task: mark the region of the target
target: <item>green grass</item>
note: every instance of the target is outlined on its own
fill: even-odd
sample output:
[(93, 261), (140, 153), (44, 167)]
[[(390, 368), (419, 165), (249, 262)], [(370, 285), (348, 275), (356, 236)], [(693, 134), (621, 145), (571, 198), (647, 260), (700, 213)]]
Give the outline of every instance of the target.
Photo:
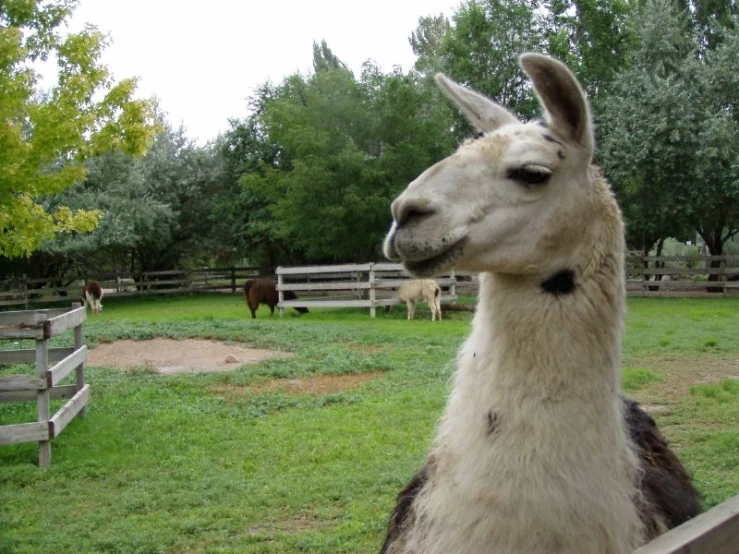
[[(293, 312), (281, 319), (263, 307), (252, 321), (241, 298), (224, 295), (106, 301), (103, 316), (87, 319), (85, 340), (92, 345), (123, 338), (211, 338), (294, 352), (294, 357), (267, 361), (229, 373), (165, 376), (143, 370), (124, 372), (104, 367), (86, 368), (93, 392), (87, 416), (73, 421), (52, 446), (52, 467), (42, 471), (35, 466), (37, 447), (33, 443), (0, 447), (0, 554), (53, 553), (370, 553), (378, 550), (393, 498), (422, 461), (447, 394), (455, 353), (469, 330), (470, 313), (447, 313), (442, 323), (431, 323), (427, 309), (408, 322), (401, 307), (370, 320), (366, 310), (316, 310), (302, 317)], [(708, 507), (739, 492), (739, 429), (739, 382), (728, 377), (737, 376), (739, 301), (637, 299), (630, 302), (625, 345), (624, 388), (640, 401), (668, 406), (654, 416), (695, 477)], [(322, 395), (290, 395), (277, 391), (259, 393), (254, 387), (273, 379), (306, 379), (314, 375), (345, 375), (373, 373), (378, 376), (360, 387)], [(35, 408), (30, 404), (0, 404), (0, 424), (34, 420)], [(0, 368), (0, 373), (29, 371), (25, 366)]]

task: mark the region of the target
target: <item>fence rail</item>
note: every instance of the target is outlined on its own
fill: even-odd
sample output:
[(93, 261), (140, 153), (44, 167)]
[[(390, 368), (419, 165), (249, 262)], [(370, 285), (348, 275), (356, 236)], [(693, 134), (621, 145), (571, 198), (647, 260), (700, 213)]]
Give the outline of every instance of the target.
[(626, 256), (627, 295), (634, 297), (652, 296), (665, 297), (715, 297), (739, 295), (739, 255), (723, 255), (719, 256)]
[[(739, 255), (703, 256), (629, 256), (625, 258), (628, 296), (696, 297), (739, 296)], [(180, 269), (141, 273), (136, 275), (125, 274), (95, 276), (105, 290), (106, 297), (116, 297), (204, 292), (222, 292), (234, 294), (239, 292), (244, 281), (259, 276), (274, 275), (276, 268), (264, 266), (218, 268)], [(27, 309), (32, 305), (64, 302), (80, 297), (79, 284), (68, 284), (81, 279), (30, 278), (22, 277), (0, 280), (0, 307), (22, 306)], [(378, 289), (385, 285), (394, 286), (393, 280), (406, 278), (398, 264), (382, 263), (371, 263), (281, 268), (285, 279), (295, 281), (291, 276), (302, 276), (305, 285), (316, 282), (333, 283), (334, 290), (341, 290), (344, 285), (337, 281), (349, 275), (368, 274), (371, 268), (375, 271)], [(457, 293), (474, 295), (477, 291), (477, 280), (471, 273), (455, 272)], [(440, 283), (451, 277), (441, 277)], [(310, 292), (310, 287), (301, 290)]]
[[(141, 273), (136, 275), (124, 274), (95, 276), (103, 288), (106, 297), (122, 297), (144, 295), (176, 294), (194, 292), (219, 292), (236, 293), (245, 280), (266, 274), (274, 274), (274, 267), (254, 266), (248, 267), (181, 269)], [(22, 276), (14, 279), (0, 280), (0, 307), (22, 306), (27, 309), (31, 305), (65, 302), (80, 297), (81, 292), (79, 284), (81, 278), (76, 279), (28, 278)]]
[(739, 554), (739, 495), (738, 495), (675, 528), (635, 551), (634, 554)]
[[(35, 339), (35, 350), (0, 350), (0, 363), (22, 363), (35, 362), (35, 378), (24, 375), (14, 375), (0, 376), (0, 402), (24, 402), (35, 401), (37, 405), (37, 422), (9, 424), (0, 426), (0, 445), (39, 441), (39, 467), (48, 467), (51, 461), (51, 443), (78, 414), (83, 415), (89, 398), (90, 385), (85, 383), (84, 367), (87, 357), (87, 348), (83, 343), (82, 329), (87, 310), (78, 303), (74, 303), (71, 310), (49, 310), (17, 311), (0, 313), (0, 340)], [(74, 348), (49, 348), (48, 340), (71, 330), (74, 332)], [(57, 399), (67, 400), (52, 417), (50, 401)], [(74, 371), (76, 384), (59, 386), (60, 382)]]
[[(400, 264), (370, 263), (323, 266), (297, 267), (278, 267), (276, 272), (278, 277), (279, 312), (282, 317), (286, 308), (304, 308), (329, 307), (348, 308), (353, 307), (368, 308), (371, 317), (375, 317), (377, 308), (397, 305), (400, 301), (392, 294), (409, 278)], [(457, 280), (453, 272), (435, 279), (442, 291), (441, 303), (453, 302), (457, 297), (456, 289)], [(285, 301), (285, 295), (287, 291), (302, 294), (299, 299)]]

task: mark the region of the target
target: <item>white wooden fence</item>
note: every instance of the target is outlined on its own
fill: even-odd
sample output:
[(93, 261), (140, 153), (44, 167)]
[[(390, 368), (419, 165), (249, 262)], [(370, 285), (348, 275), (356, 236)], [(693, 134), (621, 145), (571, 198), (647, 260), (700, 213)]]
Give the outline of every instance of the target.
[[(69, 310), (58, 310), (13, 311), (0, 313), (0, 340), (35, 340), (35, 349), (13, 350), (0, 350), (0, 364), (35, 363), (35, 378), (24, 375), (10, 375), (0, 377), (0, 402), (22, 402), (35, 401), (37, 405), (37, 422), (12, 424), (0, 426), (0, 445), (39, 441), (39, 467), (48, 467), (51, 461), (51, 440), (57, 437), (77, 414), (83, 414), (90, 394), (90, 384), (85, 384), (84, 365), (87, 358), (87, 347), (83, 345), (82, 326), (86, 318), (86, 308), (77, 303)], [(47, 340), (73, 329), (75, 346), (68, 348), (49, 348)], [(50, 400), (69, 399), (52, 417), (50, 413)], [(61, 381), (74, 371), (76, 375), (76, 384), (59, 386)], [(49, 368), (50, 362), (57, 362)]]
[[(375, 317), (377, 307), (381, 307), (397, 305), (400, 301), (392, 296), (405, 280), (410, 279), (404, 271), (401, 264), (381, 263), (368, 263), (325, 266), (291, 267), (277, 267), (279, 302), (278, 306), (281, 317), (286, 308), (307, 307), (330, 307), (345, 308), (349, 307), (368, 308), (371, 317)], [(441, 303), (454, 302), (457, 298), (457, 280), (453, 271), (435, 279), (442, 289)], [(284, 294), (287, 290), (293, 292), (298, 296), (298, 300), (285, 300)]]

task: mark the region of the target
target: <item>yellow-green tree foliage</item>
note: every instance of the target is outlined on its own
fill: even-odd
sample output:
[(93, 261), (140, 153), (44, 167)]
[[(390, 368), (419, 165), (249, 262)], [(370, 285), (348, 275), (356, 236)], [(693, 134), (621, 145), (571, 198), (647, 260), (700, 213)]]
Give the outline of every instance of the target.
[[(107, 44), (106, 37), (91, 25), (78, 33), (61, 34), (60, 29), (78, 4), (77, 0), (0, 0), (0, 256), (15, 257), (29, 255), (46, 239), (60, 232), (85, 232), (94, 228), (100, 216), (99, 212), (59, 208), (50, 213), (42, 201), (66, 189), (85, 177), (85, 159), (111, 149), (142, 155), (151, 143), (156, 130), (153, 101), (132, 98), (136, 88), (135, 78), (115, 82), (99, 58)], [(42, 90), (33, 64), (48, 60), (57, 62), (59, 78), (50, 88)]]

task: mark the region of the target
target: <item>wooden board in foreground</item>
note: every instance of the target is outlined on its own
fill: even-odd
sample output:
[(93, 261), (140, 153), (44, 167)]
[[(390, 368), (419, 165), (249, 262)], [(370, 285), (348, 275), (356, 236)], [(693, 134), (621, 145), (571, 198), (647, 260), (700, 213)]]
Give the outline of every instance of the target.
[(657, 538), (646, 545), (636, 550), (633, 554), (739, 554), (739, 495), (736, 496)]

